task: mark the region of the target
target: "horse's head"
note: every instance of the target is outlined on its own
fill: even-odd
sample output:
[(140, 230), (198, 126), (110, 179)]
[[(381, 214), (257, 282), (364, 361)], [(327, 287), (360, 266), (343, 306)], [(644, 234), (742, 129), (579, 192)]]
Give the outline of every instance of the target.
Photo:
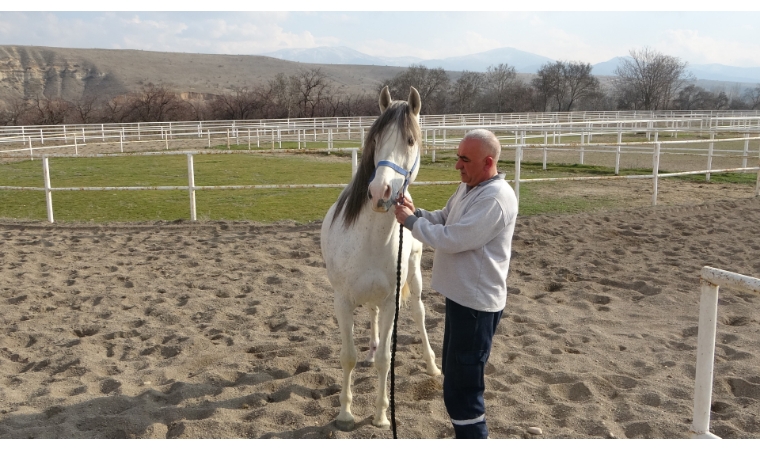
[(396, 200), (416, 177), (419, 169), (420, 137), (419, 117), (421, 102), (418, 91), (411, 86), (408, 101), (392, 101), (387, 85), (381, 92), (379, 102), (381, 115), (373, 125), (365, 143), (365, 148), (374, 148), (368, 155), (374, 155), (374, 173), (369, 182), (368, 193), (373, 211), (387, 212)]

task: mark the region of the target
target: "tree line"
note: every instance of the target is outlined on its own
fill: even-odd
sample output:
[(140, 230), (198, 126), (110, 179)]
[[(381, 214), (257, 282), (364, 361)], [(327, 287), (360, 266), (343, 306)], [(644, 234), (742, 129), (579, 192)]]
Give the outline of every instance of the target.
[[(760, 83), (754, 88), (712, 91), (697, 86), (687, 71), (687, 62), (645, 47), (630, 52), (630, 57), (618, 64), (612, 83), (605, 87), (592, 73), (591, 64), (577, 61), (557, 61), (544, 64), (530, 81), (521, 80), (512, 66), (505, 64), (491, 66), (484, 72), (464, 71), (453, 81), (443, 68), (428, 68), (423, 65), (412, 65), (398, 75), (379, 84), (377, 91), (387, 84), (393, 98), (407, 98), (410, 86), (417, 88), (421, 97), (423, 114), (540, 112), (586, 110), (687, 110), (760, 109)], [(288, 76), (281, 73), (265, 83), (234, 88), (224, 94), (187, 98), (163, 85), (147, 84), (138, 91), (106, 99), (86, 95), (76, 101), (57, 98), (6, 98), (0, 110), (0, 125), (31, 125), (219, 120), (274, 119), (283, 118), (372, 116), (378, 114), (377, 93), (347, 94), (341, 91), (319, 67)]]

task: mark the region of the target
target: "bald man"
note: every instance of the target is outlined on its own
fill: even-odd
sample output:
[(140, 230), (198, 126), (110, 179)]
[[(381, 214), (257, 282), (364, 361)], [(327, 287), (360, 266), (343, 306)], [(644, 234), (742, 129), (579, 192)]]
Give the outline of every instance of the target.
[(445, 297), (446, 309), (442, 360), (444, 401), (457, 438), (488, 438), (488, 431), (485, 416), (484, 389), (484, 369), (490, 353), (494, 334), (506, 304), (508, 271), (511, 252), (511, 245), (518, 209), (515, 193), (497, 169), (501, 146), (495, 135), (486, 129), (476, 129), (467, 133), (459, 144), (456, 167), (459, 171), (462, 182), (442, 210), (434, 211), (416, 209), (408, 196), (399, 200), (395, 210), (396, 219), (413, 233), (414, 237), (435, 250), (431, 287)]

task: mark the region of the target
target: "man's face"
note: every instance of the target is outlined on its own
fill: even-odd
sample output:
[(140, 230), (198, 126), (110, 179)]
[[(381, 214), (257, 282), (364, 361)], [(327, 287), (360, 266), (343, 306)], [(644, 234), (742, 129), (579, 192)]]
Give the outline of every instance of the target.
[(487, 158), (485, 154), (481, 149), (481, 142), (475, 139), (470, 139), (460, 142), (458, 149), (458, 160), (455, 167), (460, 173), (461, 181), (471, 187), (475, 186), (489, 178), (486, 168), (487, 162)]

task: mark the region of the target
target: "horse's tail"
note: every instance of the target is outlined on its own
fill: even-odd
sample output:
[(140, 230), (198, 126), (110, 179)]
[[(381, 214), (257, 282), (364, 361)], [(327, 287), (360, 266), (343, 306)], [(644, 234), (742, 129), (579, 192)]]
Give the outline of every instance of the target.
[(411, 297), (411, 293), (408, 282), (407, 281), (402, 287), (400, 304), (401, 303), (405, 308), (408, 304), (408, 302), (410, 295)]

